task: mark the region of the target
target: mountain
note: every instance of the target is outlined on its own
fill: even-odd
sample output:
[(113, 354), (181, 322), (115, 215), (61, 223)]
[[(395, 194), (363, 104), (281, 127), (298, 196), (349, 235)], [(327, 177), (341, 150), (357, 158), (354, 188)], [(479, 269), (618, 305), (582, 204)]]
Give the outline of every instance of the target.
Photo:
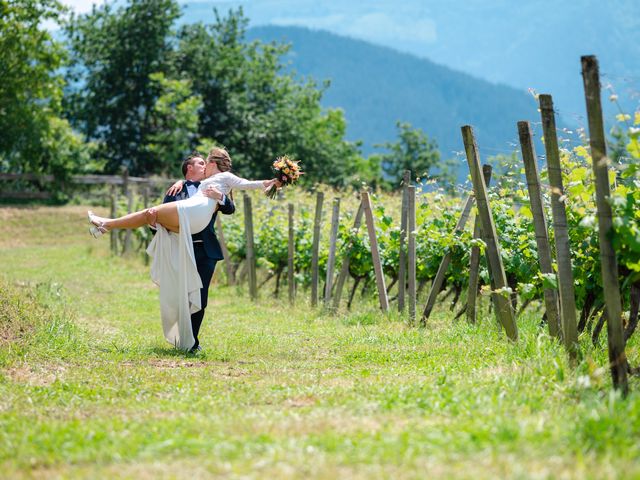
[[(364, 152), (371, 152), (375, 144), (397, 140), (396, 121), (405, 121), (423, 130), (429, 137), (437, 140), (443, 157), (450, 158), (463, 151), (460, 129), (462, 125), (469, 124), (474, 127), (481, 154), (488, 155), (511, 152), (517, 141), (516, 121), (526, 119), (538, 121), (537, 105), (533, 97), (529, 94), (504, 85), (497, 85), (405, 53), (323, 31), (294, 27), (263, 26), (248, 29), (247, 40), (275, 41), (291, 44), (291, 50), (284, 60), (300, 76), (311, 77), (320, 83), (325, 79), (331, 82), (323, 98), (323, 106), (343, 108), (348, 124), (348, 139), (364, 141)], [(467, 162), (462, 154), (460, 161)]]
[[(232, 8), (242, 7), (252, 26), (271, 25), (304, 27), (325, 30), (402, 51), (494, 83), (502, 83), (524, 91), (530, 88), (553, 95), (555, 105), (567, 124), (584, 127), (585, 106), (580, 67), (580, 55), (597, 54), (605, 88), (609, 87), (617, 93), (623, 110), (628, 112), (638, 108), (640, 83), (640, 0), (528, 0), (519, 2), (511, 0), (467, 0), (460, 2), (448, 2), (440, 0), (378, 0), (372, 3), (353, 0), (202, 0), (182, 0), (187, 22), (213, 19), (213, 6), (223, 13)], [(605, 117), (610, 120), (617, 111), (617, 105), (604, 101)]]

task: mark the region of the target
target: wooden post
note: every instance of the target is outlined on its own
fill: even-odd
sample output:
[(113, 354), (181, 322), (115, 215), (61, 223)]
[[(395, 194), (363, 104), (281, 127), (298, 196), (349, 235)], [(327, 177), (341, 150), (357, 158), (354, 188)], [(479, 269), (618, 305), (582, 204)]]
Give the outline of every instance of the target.
[[(345, 253), (336, 285), (336, 289), (333, 300), (333, 308), (338, 310), (344, 284), (349, 273), (349, 258), (350, 252), (353, 246), (353, 242), (349, 241), (348, 245), (346, 246)], [(354, 220), (354, 224), (352, 229), (355, 233), (358, 231), (361, 224), (364, 208), (362, 201), (361, 200)]]
[(150, 186), (148, 181), (144, 183), (143, 190), (143, 206), (145, 209), (149, 207), (150, 190)]
[[(117, 198), (118, 194), (116, 185), (112, 183), (111, 188), (111, 192), (110, 199), (111, 201), (110, 218), (117, 218)], [(110, 230), (110, 236), (111, 250), (112, 254), (117, 255), (118, 249), (118, 240), (117, 229)]]
[[(436, 299), (441, 289), (444, 282), (447, 270), (451, 260), (451, 252), (447, 252), (442, 259), (435, 277), (432, 283), (427, 302), (420, 322), (422, 327), (426, 325), (426, 321), (429, 317), (432, 310), (435, 305)], [(463, 206), (461, 215), (454, 229), (454, 234), (456, 235), (463, 231), (469, 218), (471, 209), (473, 205), (474, 196), (470, 195)]]
[(550, 95), (542, 94), (539, 98), (548, 170), (548, 174), (551, 190), (552, 213), (558, 274), (562, 336), (565, 346), (571, 358), (576, 359), (578, 352), (578, 341), (574, 285), (566, 213), (564, 202), (564, 192), (552, 98)]
[(621, 390), (625, 396), (628, 392), (627, 373), (627, 363), (622, 323), (621, 299), (618, 279), (618, 266), (614, 250), (609, 235), (612, 230), (612, 210), (608, 200), (611, 196), (609, 178), (609, 160), (606, 155), (606, 142), (604, 132), (600, 93), (599, 66), (595, 56), (582, 56), (581, 61), (588, 119), (593, 171), (594, 171), (599, 229), (600, 256), (607, 320), (608, 350), (611, 373), (614, 387)]
[[(143, 208), (146, 209), (149, 207), (150, 187), (149, 181), (147, 180), (142, 184), (143, 204)], [(150, 261), (150, 257), (146, 253), (146, 249), (148, 242), (144, 246), (143, 252), (144, 252), (143, 256), (145, 265), (149, 265)]]
[(371, 202), (368, 192), (364, 191), (362, 193), (362, 200), (367, 227), (371, 250), (373, 264), (376, 277), (376, 281), (379, 297), (380, 306), (383, 312), (388, 312), (388, 300), (383, 270), (382, 269), (377, 240)]
[(311, 293), (311, 306), (317, 306), (318, 302), (319, 280), (319, 248), (321, 228), (322, 212), (324, 193), (318, 191), (316, 199), (316, 204), (314, 224), (312, 250), (312, 270)]
[(294, 304), (295, 300), (295, 267), (294, 263), (295, 247), (294, 224), (294, 205), (291, 203), (288, 204), (288, 291), (290, 304)]
[[(552, 259), (543, 200), (538, 169), (537, 159), (529, 122), (521, 121), (518, 124), (518, 129), (529, 194), (531, 209), (533, 216), (540, 268), (542, 273), (555, 275), (552, 263)], [(544, 298), (549, 332), (552, 337), (560, 338), (561, 329), (560, 325), (559, 302), (557, 289), (551, 288), (544, 288)]]
[(401, 222), (399, 261), (398, 296), (398, 311), (400, 312), (404, 311), (406, 291), (407, 261), (405, 250), (405, 245), (407, 233), (408, 197), (408, 189), (411, 182), (411, 170), (405, 170), (403, 175), (402, 188)]
[[(495, 227), (491, 211), (485, 182), (482, 175), (478, 151), (473, 131), (471, 126), (462, 126), (462, 134), (467, 158), (471, 174), (475, 196), (478, 208), (487, 253), (488, 261), (494, 281), (495, 289), (499, 290), (507, 288), (507, 284)], [(495, 293), (492, 296), (496, 310), (496, 316), (504, 328), (508, 337), (512, 340), (517, 340), (518, 333), (510, 298), (505, 292)]]
[(225, 272), (227, 279), (227, 285), (235, 285), (234, 271), (232, 263), (230, 254), (227, 247), (222, 226), (222, 223), (219, 215), (217, 215), (215, 224), (216, 228), (217, 237), (221, 248), (224, 260), (225, 266)]
[(330, 308), (331, 294), (333, 282), (336, 248), (339, 220), (340, 198), (335, 198), (333, 204), (332, 218), (330, 236), (330, 245), (326, 273), (324, 304), (325, 308)]
[[(476, 323), (476, 299), (478, 290), (480, 258), (480, 247), (473, 246), (470, 253), (470, 258), (469, 281), (466, 312), (467, 321), (471, 323)], [(476, 215), (474, 224), (473, 239), (482, 239), (482, 233), (480, 216)], [(489, 187), (491, 179), (492, 169), (491, 165), (482, 165), (483, 177), (485, 181), (485, 186)]]
[(246, 242), (246, 258), (248, 269), (248, 275), (250, 296), (252, 300), (257, 300), (257, 287), (256, 262), (254, 248), (254, 237), (252, 215), (252, 206), (251, 199), (246, 193), (243, 197), (244, 203), (245, 226)]
[(409, 317), (412, 325), (415, 324), (416, 314), (416, 226), (416, 186), (409, 186), (407, 190), (408, 201), (407, 202), (407, 224), (408, 246), (408, 288), (409, 310)]
[[(123, 192), (127, 199), (127, 214), (132, 213), (133, 209), (133, 194), (129, 179), (128, 169), (125, 169), (123, 173)], [(132, 249), (132, 229), (125, 229), (125, 235), (123, 253), (126, 255), (130, 254)]]

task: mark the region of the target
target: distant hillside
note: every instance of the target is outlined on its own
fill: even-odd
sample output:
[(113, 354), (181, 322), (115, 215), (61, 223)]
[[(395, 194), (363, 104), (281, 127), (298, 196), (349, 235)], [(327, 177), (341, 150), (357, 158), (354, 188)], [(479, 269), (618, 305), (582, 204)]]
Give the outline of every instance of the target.
[(293, 45), (287, 59), (298, 74), (312, 77), (320, 83), (328, 78), (332, 84), (324, 96), (323, 105), (344, 109), (348, 123), (348, 136), (350, 140), (364, 140), (364, 152), (371, 152), (373, 145), (396, 139), (396, 121), (402, 120), (422, 129), (439, 144), (443, 157), (453, 157), (456, 151), (463, 151), (460, 129), (463, 124), (471, 124), (475, 128), (481, 153), (486, 156), (509, 151), (517, 139), (516, 121), (526, 119), (538, 121), (536, 102), (528, 93), (502, 85), (495, 85), (422, 59), (362, 41), (306, 28), (265, 26), (252, 28), (248, 31), (248, 40), (287, 42)]
[[(356, 38), (412, 54), (491, 82), (502, 83), (523, 90), (531, 87), (540, 92), (553, 94), (556, 106), (566, 122), (573, 126), (584, 125), (585, 106), (580, 66), (580, 55), (593, 54), (598, 56), (605, 86), (612, 84), (624, 111), (632, 111), (638, 108), (640, 85), (640, 2), (636, 0), (528, 0), (524, 2), (509, 0), (467, 0), (460, 2), (413, 0), (377, 0), (373, 3), (350, 0), (324, 0), (320, 2), (308, 0), (226, 0), (220, 3), (209, 0), (185, 0), (185, 22), (213, 20), (212, 7), (217, 6), (221, 11), (242, 6), (252, 26), (276, 25), (281, 26), (297, 26), (326, 30), (339, 35)], [(604, 101), (605, 116), (610, 120), (617, 112), (617, 106)]]

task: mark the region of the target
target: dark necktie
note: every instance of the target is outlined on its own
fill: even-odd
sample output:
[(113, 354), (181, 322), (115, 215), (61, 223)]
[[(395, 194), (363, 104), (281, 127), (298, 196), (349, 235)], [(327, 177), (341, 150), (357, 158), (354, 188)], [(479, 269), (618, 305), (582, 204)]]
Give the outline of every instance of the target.
[(186, 183), (187, 186), (193, 186), (197, 188), (199, 187), (200, 183), (199, 181), (193, 181), (187, 180)]

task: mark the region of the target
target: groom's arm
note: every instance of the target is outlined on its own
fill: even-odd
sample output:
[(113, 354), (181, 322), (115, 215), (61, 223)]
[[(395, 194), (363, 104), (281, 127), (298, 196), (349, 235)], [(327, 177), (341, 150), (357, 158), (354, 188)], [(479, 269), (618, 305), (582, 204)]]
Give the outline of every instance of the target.
[(229, 195), (224, 195), (224, 200), (223, 204), (221, 204), (218, 210), (222, 213), (226, 215), (230, 215), (234, 213), (235, 211), (235, 205), (233, 201), (230, 197)]

